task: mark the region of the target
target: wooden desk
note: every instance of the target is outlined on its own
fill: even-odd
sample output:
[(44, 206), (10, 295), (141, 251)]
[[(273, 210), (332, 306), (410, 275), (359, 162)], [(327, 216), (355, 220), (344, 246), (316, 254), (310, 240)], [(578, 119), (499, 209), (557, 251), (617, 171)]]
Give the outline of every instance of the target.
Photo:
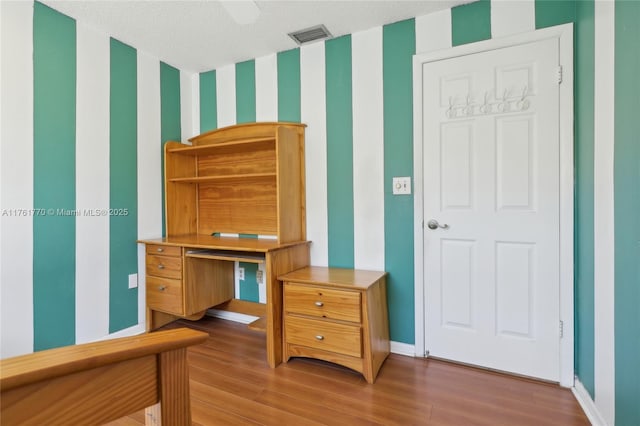
[(282, 362), (282, 287), (278, 276), (309, 265), (309, 242), (305, 241), (284, 243), (266, 239), (230, 238), (201, 235), (187, 235), (138, 241), (146, 245), (146, 267), (147, 329), (152, 330), (178, 318), (197, 319), (202, 318), (208, 308), (227, 301), (233, 298), (234, 276), (234, 261), (265, 263), (265, 281), (267, 293), (266, 320), (267, 362), (273, 368)]
[[(158, 327), (177, 318), (200, 319), (208, 308), (233, 299), (234, 261), (264, 263), (267, 296), (266, 311), (267, 359), (271, 367), (278, 365), (282, 358), (282, 288), (276, 276), (309, 265), (309, 244), (306, 239), (304, 124), (271, 122), (235, 125), (207, 132), (190, 139), (191, 145), (170, 141), (164, 144), (164, 167), (166, 239), (139, 241), (146, 244), (147, 290), (147, 321), (150, 328)], [(273, 240), (264, 239), (216, 237), (221, 234), (254, 235), (272, 236)]]

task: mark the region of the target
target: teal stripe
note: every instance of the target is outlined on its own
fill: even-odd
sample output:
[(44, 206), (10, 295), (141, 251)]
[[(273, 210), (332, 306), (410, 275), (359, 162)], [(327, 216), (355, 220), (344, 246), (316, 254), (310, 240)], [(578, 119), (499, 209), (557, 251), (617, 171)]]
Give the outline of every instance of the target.
[(256, 122), (256, 92), (255, 69), (255, 61), (251, 60), (240, 63), (237, 63), (235, 67), (236, 75), (236, 123)]
[(594, 0), (577, 1), (555, 0), (535, 0), (535, 20), (537, 29), (574, 22), (574, 46), (574, 94), (575, 138), (574, 149), (575, 157), (574, 236), (574, 298), (575, 312), (574, 366), (576, 374), (593, 399), (595, 395), (595, 338), (594, 323), (595, 319), (594, 280), (594, 110), (594, 79), (595, 72), (594, 39), (595, 35), (594, 18)]
[[(239, 262), (238, 266), (245, 269), (244, 279), (240, 283), (240, 299), (243, 300), (255, 302), (259, 302), (259, 295), (258, 284), (256, 274), (257, 268), (258, 270), (257, 264), (244, 262)], [(257, 234), (241, 234), (238, 234), (238, 238), (255, 239), (259, 238)]]
[(595, 394), (594, 265), (594, 125), (594, 4), (593, 0), (579, 2), (562, 0), (535, 0), (535, 20), (537, 29), (568, 23), (575, 22), (574, 81), (575, 146), (574, 151), (575, 155), (574, 236), (574, 294), (575, 316), (574, 365), (575, 371), (581, 382), (593, 398)]
[[(75, 216), (71, 213), (75, 213), (76, 183), (75, 165), (76, 129), (76, 25), (74, 20), (35, 1), (33, 20), (34, 94), (34, 207), (46, 211), (46, 216), (34, 215), (33, 220), (33, 298), (34, 320), (34, 351), (75, 344)], [(1, 143), (21, 143), (18, 141), (4, 141)]]
[[(181, 141), (180, 79), (180, 74), (179, 70), (161, 61), (160, 66), (160, 83), (161, 105), (161, 154), (162, 192), (162, 206), (165, 205), (164, 182), (164, 144), (168, 141)], [(166, 235), (166, 222), (164, 206), (162, 209), (162, 236)]]
[(327, 177), (328, 233), (328, 262), (331, 267), (354, 268), (354, 227), (353, 174), (353, 137), (351, 36), (344, 36), (325, 42), (326, 78), (326, 121), (327, 143), (327, 168), (330, 172)]
[(615, 243), (615, 419), (617, 425), (640, 425), (640, 405), (637, 400), (640, 393), (640, 371), (639, 367), (640, 341), (640, 248), (640, 122), (637, 115), (640, 110), (640, 49), (640, 2), (616, 1), (615, 6), (615, 149), (614, 155)]
[(214, 70), (200, 74), (200, 83), (199, 87), (200, 101), (200, 132), (203, 133), (217, 128), (217, 94), (216, 71)]
[[(576, 69), (575, 80), (575, 142), (575, 212), (574, 217), (575, 227), (574, 244), (575, 268), (574, 289), (576, 326), (575, 327), (575, 370), (581, 381), (593, 398), (595, 394), (595, 341), (594, 318), (595, 314), (594, 301), (594, 104), (595, 55), (594, 0), (586, 0), (577, 2), (575, 31), (576, 35), (575, 56)], [(563, 14), (557, 18), (563, 20), (569, 18), (568, 11), (561, 8), (558, 12)]]
[(535, 23), (536, 29), (539, 29), (567, 23), (574, 22), (576, 15), (576, 0), (535, 0)]
[(384, 118), (384, 201), (385, 269), (388, 273), (388, 302), (391, 340), (410, 344), (414, 344), (414, 268), (413, 255), (414, 249), (413, 222), (414, 218), (413, 203), (413, 195), (405, 196), (393, 196), (391, 185), (393, 176), (413, 176), (413, 110), (412, 57), (415, 53), (415, 21), (411, 19), (383, 27), (383, 76)]
[(490, 0), (481, 0), (476, 2), (455, 7), (451, 11), (452, 39), (453, 46), (490, 39), (491, 37), (491, 14), (490, 9), (491, 7)]
[(301, 122), (301, 88), (300, 65), (300, 49), (296, 48), (288, 51), (277, 53), (277, 60), (278, 88), (278, 120), (288, 122)]
[(109, 181), (110, 189), (110, 208), (114, 211), (110, 216), (110, 253), (109, 262), (110, 268), (109, 331), (112, 333), (137, 324), (138, 289), (128, 289), (128, 275), (137, 273), (137, 133), (137, 53), (135, 49), (112, 38), (110, 44), (110, 173)]
[(240, 299), (242, 300), (254, 302), (259, 302), (259, 292), (256, 274), (257, 274), (258, 266), (257, 264), (253, 263), (240, 262), (239, 266), (244, 268), (244, 278), (246, 279), (240, 281)]

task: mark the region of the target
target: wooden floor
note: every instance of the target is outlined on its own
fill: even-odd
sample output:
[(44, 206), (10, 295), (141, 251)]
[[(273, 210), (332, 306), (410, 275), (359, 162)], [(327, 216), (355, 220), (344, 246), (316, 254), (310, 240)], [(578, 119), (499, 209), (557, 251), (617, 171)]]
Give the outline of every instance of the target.
[[(319, 361), (297, 358), (272, 370), (266, 365), (265, 334), (250, 330), (244, 325), (207, 317), (197, 322), (178, 321), (164, 328), (187, 327), (207, 331), (211, 337), (203, 344), (189, 349), (192, 414), (194, 425), (349, 425), (513, 425), (589, 425), (588, 421), (569, 389), (431, 359), (420, 359), (392, 354), (385, 362), (374, 385), (370, 385), (358, 374), (347, 369)], [(140, 412), (111, 424), (115, 426), (130, 426), (144, 424), (144, 413)]]

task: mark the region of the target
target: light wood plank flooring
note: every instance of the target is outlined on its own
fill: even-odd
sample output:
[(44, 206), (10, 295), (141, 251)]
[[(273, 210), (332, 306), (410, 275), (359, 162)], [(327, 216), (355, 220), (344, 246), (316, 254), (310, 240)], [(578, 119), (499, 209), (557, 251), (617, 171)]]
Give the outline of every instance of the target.
[[(385, 362), (374, 385), (370, 385), (358, 374), (347, 369), (320, 361), (296, 358), (271, 370), (266, 363), (264, 334), (250, 330), (244, 325), (218, 319), (206, 317), (198, 322), (177, 321), (164, 328), (189, 327), (209, 332), (210, 337), (204, 344), (189, 348), (192, 412), (193, 422), (197, 425), (409, 425), (487, 425), (496, 426), (589, 425), (588, 421), (570, 390), (547, 384), (432, 359), (419, 359), (392, 354)], [(137, 426), (144, 423), (144, 413), (140, 412), (115, 422), (111, 426)]]

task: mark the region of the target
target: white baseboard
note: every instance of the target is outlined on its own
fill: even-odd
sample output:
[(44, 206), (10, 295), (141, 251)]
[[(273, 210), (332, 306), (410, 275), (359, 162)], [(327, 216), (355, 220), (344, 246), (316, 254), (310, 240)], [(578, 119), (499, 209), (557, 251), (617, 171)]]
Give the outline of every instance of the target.
[(415, 357), (415, 345), (408, 344), (400, 342), (390, 341), (390, 349), (391, 353), (408, 356)]
[(593, 426), (608, 426), (590, 395), (582, 383), (581, 383), (576, 376), (572, 391), (583, 411)]
[(214, 309), (208, 309), (205, 315), (209, 316), (227, 320), (241, 323), (245, 324), (249, 324), (253, 322), (259, 318), (254, 316), (233, 312)]
[(128, 337), (145, 333), (146, 329), (145, 324), (138, 324), (136, 325), (110, 334), (94, 340), (95, 341), (102, 341), (107, 340), (124, 337)]

